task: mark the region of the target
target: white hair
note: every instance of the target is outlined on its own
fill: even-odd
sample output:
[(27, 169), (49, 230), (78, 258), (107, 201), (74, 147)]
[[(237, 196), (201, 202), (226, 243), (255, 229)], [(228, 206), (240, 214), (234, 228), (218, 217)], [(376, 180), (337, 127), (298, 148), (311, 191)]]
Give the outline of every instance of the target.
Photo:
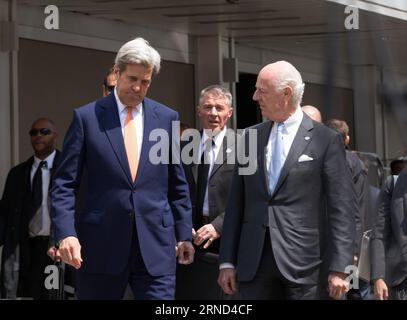
[(153, 75), (159, 74), (160, 68), (161, 58), (159, 54), (144, 38), (138, 37), (124, 44), (119, 50), (117, 54), (115, 59), (115, 63), (119, 68), (120, 71), (124, 71), (127, 64), (140, 64), (148, 68), (153, 68)]
[(303, 96), (305, 85), (302, 80), (301, 74), (299, 72), (293, 65), (285, 61), (280, 62), (284, 64), (279, 75), (277, 87), (278, 90), (282, 90), (287, 86), (291, 87), (293, 91), (293, 95), (292, 100), (295, 105), (300, 105)]
[(199, 104), (202, 105), (205, 94), (210, 93), (211, 93), (218, 97), (222, 97), (225, 98), (227, 103), (228, 107), (232, 107), (232, 96), (229, 90), (224, 87), (220, 85), (212, 85), (205, 88), (201, 91), (199, 100)]

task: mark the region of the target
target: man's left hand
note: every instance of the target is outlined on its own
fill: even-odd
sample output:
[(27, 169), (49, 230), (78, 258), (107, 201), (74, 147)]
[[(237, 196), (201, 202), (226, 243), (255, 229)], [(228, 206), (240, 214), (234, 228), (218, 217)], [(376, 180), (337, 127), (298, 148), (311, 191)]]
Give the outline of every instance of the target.
[(195, 251), (191, 242), (187, 241), (182, 241), (177, 243), (178, 253), (178, 263), (182, 264), (187, 265), (192, 263), (194, 259), (194, 255)]
[(348, 275), (344, 273), (336, 272), (331, 272), (328, 277), (329, 295), (333, 298), (337, 300), (341, 299), (344, 294), (349, 290), (349, 284), (347, 280), (346, 279)]

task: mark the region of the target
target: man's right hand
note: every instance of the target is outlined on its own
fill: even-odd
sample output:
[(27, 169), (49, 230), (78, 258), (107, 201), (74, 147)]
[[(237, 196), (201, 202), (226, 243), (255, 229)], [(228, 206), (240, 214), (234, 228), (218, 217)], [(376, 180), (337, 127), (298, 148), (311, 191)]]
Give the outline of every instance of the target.
[(74, 268), (79, 269), (81, 266), (82, 259), (81, 256), (81, 247), (79, 241), (76, 237), (70, 236), (65, 238), (59, 243), (59, 248), (58, 248), (62, 261), (68, 264), (73, 266)]
[(225, 268), (220, 270), (218, 278), (218, 283), (226, 294), (231, 295), (235, 293), (237, 288), (236, 287), (236, 272), (234, 268)]
[(380, 279), (375, 280), (374, 285), (374, 294), (377, 300), (387, 300), (388, 298), (388, 288), (384, 280), (380, 278)]

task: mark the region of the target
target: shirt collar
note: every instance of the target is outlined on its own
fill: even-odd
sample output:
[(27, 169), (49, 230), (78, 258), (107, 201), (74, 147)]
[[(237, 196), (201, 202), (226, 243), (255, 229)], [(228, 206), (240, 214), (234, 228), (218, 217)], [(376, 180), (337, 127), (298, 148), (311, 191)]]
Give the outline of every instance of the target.
[[(127, 106), (122, 103), (119, 98), (117, 93), (117, 89), (115, 86), (114, 90), (114, 94), (118, 108), (118, 110), (119, 114), (123, 113), (127, 107)], [(137, 111), (141, 111), (142, 107), (142, 103), (141, 103), (133, 108)]]
[(292, 131), (297, 129), (302, 121), (303, 117), (303, 113), (300, 107), (298, 106), (296, 109), (296, 110), (288, 119), (283, 122), (284, 123), (285, 131), (286, 129), (288, 133), (291, 133)]
[(54, 150), (48, 157), (43, 160), (39, 159), (38, 157), (34, 156), (34, 161), (33, 166), (37, 169), (41, 161), (46, 161), (47, 163), (47, 168), (50, 169), (52, 168), (54, 160), (56, 154), (56, 150)]
[[(227, 127), (225, 126), (221, 131), (214, 136), (213, 135), (213, 140), (216, 147), (218, 148), (222, 143), (224, 139), (224, 137), (226, 133)], [(204, 145), (209, 138), (210, 140), (210, 138), (204, 129), (203, 132), (202, 145)]]

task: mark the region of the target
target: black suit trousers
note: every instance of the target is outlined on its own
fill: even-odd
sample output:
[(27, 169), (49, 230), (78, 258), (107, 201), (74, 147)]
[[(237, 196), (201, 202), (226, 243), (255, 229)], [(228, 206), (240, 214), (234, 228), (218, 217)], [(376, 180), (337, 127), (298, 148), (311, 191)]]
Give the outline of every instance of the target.
[(18, 291), (17, 295), (20, 297), (31, 297), (37, 300), (46, 300), (50, 299), (50, 292), (45, 287), (44, 280), (49, 275), (45, 274), (46, 266), (55, 264), (47, 254), (49, 243), (49, 237), (38, 236), (40, 237), (34, 237), (29, 239), (29, 266), (24, 274), (20, 275)]
[(256, 275), (252, 281), (244, 282), (239, 282), (239, 299), (250, 300), (311, 300), (316, 299), (317, 289), (317, 285), (306, 285), (298, 284), (288, 281), (280, 272), (276, 263), (271, 244), (269, 232), (268, 230), (265, 237), (261, 259)]

